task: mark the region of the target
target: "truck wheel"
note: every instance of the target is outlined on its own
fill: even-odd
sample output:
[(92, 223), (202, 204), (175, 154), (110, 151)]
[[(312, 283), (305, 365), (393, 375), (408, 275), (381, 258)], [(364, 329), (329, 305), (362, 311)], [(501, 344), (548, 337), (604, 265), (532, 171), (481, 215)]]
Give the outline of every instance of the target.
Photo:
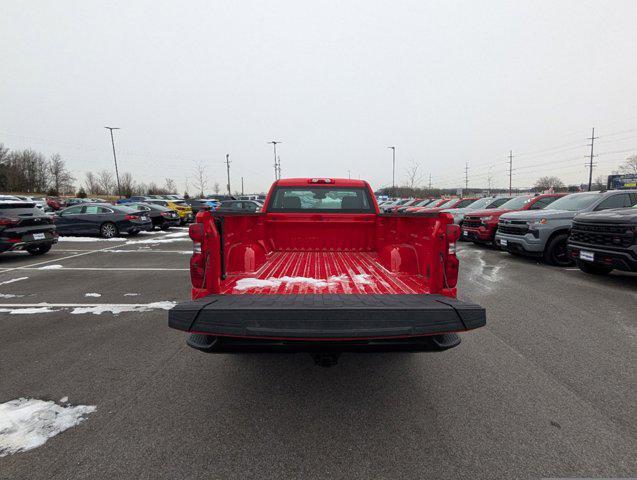
[(102, 225), (100, 229), (100, 233), (102, 237), (107, 238), (112, 238), (117, 236), (119, 232), (115, 224), (111, 223), (112, 222), (107, 222)]
[(610, 273), (613, 269), (613, 267), (606, 266), (602, 265), (598, 265), (580, 261), (576, 262), (580, 270), (588, 274), (599, 275), (606, 275)]
[(573, 262), (568, 254), (567, 247), (568, 233), (560, 233), (551, 238), (547, 245), (543, 256), (546, 263), (551, 265), (560, 266), (570, 266)]
[(48, 245), (44, 245), (29, 247), (26, 249), (29, 254), (34, 255), (42, 255), (47, 253), (52, 248), (52, 244), (46, 244)]
[(161, 225), (161, 230), (166, 231), (168, 231), (170, 228), (170, 224), (168, 222), (164, 221)]

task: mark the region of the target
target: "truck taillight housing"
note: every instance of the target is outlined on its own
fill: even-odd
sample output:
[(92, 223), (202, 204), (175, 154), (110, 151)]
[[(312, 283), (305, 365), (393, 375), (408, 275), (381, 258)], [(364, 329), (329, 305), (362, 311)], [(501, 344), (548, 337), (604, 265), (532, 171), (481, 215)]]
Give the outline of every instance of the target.
[(190, 260), (190, 267), (191, 283), (194, 288), (203, 288), (205, 279), (205, 259), (202, 250), (202, 243), (204, 239), (204, 227), (203, 223), (194, 223), (189, 226), (189, 235), (193, 242), (193, 254)]
[(460, 237), (461, 231), (460, 227), (454, 223), (446, 225), (447, 248), (445, 266), (445, 277), (446, 287), (451, 288), (455, 287), (457, 285), (459, 266), (459, 262), (456, 256), (456, 243)]

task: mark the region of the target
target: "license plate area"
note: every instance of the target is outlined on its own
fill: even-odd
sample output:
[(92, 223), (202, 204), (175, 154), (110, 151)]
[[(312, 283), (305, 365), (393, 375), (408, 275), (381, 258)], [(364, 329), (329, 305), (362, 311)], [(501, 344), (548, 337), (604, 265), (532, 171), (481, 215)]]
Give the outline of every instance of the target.
[(505, 239), (501, 239), (500, 241), (500, 245), (504, 247), (508, 246), (508, 241)]
[(594, 253), (592, 252), (587, 251), (583, 250), (580, 250), (579, 257), (582, 260), (592, 262), (594, 261)]

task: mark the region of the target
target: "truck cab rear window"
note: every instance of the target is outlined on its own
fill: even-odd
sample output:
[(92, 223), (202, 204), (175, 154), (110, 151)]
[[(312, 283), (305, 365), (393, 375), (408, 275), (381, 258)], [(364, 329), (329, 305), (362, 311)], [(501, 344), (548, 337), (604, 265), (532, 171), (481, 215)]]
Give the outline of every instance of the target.
[(367, 190), (363, 188), (313, 187), (278, 187), (273, 194), (267, 209), (270, 212), (298, 212), (351, 213), (375, 213)]

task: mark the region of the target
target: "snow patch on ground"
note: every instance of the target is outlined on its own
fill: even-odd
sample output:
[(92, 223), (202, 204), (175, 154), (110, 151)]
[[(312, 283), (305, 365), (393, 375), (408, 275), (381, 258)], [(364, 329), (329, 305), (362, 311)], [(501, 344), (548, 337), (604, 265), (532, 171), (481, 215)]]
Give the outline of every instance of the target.
[(172, 243), (176, 242), (183, 241), (187, 235), (183, 235), (178, 237), (155, 239), (154, 238), (141, 240), (128, 241), (125, 245), (144, 244), (157, 244)]
[(6, 281), (0, 282), (0, 285), (4, 285), (9, 284), (20, 281), (28, 279), (30, 277), (22, 277), (18, 278), (12, 279)]
[(175, 306), (177, 302), (167, 301), (161, 301), (145, 304), (106, 304), (97, 306), (77, 307), (73, 308), (70, 314), (87, 314), (89, 313), (97, 315), (109, 312), (115, 315), (125, 312), (145, 312), (158, 309), (169, 310)]
[(315, 288), (330, 287), (352, 280), (356, 284), (366, 285), (373, 284), (372, 278), (367, 274), (352, 275), (351, 277), (345, 274), (335, 276), (331, 276), (327, 279), (319, 279), (308, 277), (294, 277), (286, 276), (278, 278), (272, 277), (267, 279), (249, 278), (245, 278), (238, 280), (234, 288), (236, 290), (241, 291), (253, 288), (276, 288), (283, 284), (290, 285), (304, 285)]
[(16, 308), (0, 308), (0, 313), (19, 314), (34, 314), (55, 312), (60, 310), (54, 309), (47, 307), (28, 307), (26, 308), (20, 307)]
[(15, 294), (6, 294), (0, 293), (0, 298), (11, 298), (22, 297), (25, 295)]
[(90, 292), (91, 293), (87, 293), (83, 296), (88, 297), (101, 297), (101, 295), (100, 293)]
[[(0, 457), (36, 448), (47, 442), (51, 438), (66, 430), (79, 424), (85, 420), (85, 416), (95, 411), (97, 407), (84, 405), (72, 406), (61, 406), (52, 401), (33, 399), (20, 398), (0, 404)], [(69, 400), (67, 396), (61, 399), (62, 404)]]
[(140, 294), (138, 293), (125, 293), (124, 296), (137, 296)]
[(47, 270), (52, 269), (62, 269), (63, 267), (62, 265), (58, 264), (54, 264), (52, 265), (48, 265), (40, 267), (38, 268), (41, 269)]

